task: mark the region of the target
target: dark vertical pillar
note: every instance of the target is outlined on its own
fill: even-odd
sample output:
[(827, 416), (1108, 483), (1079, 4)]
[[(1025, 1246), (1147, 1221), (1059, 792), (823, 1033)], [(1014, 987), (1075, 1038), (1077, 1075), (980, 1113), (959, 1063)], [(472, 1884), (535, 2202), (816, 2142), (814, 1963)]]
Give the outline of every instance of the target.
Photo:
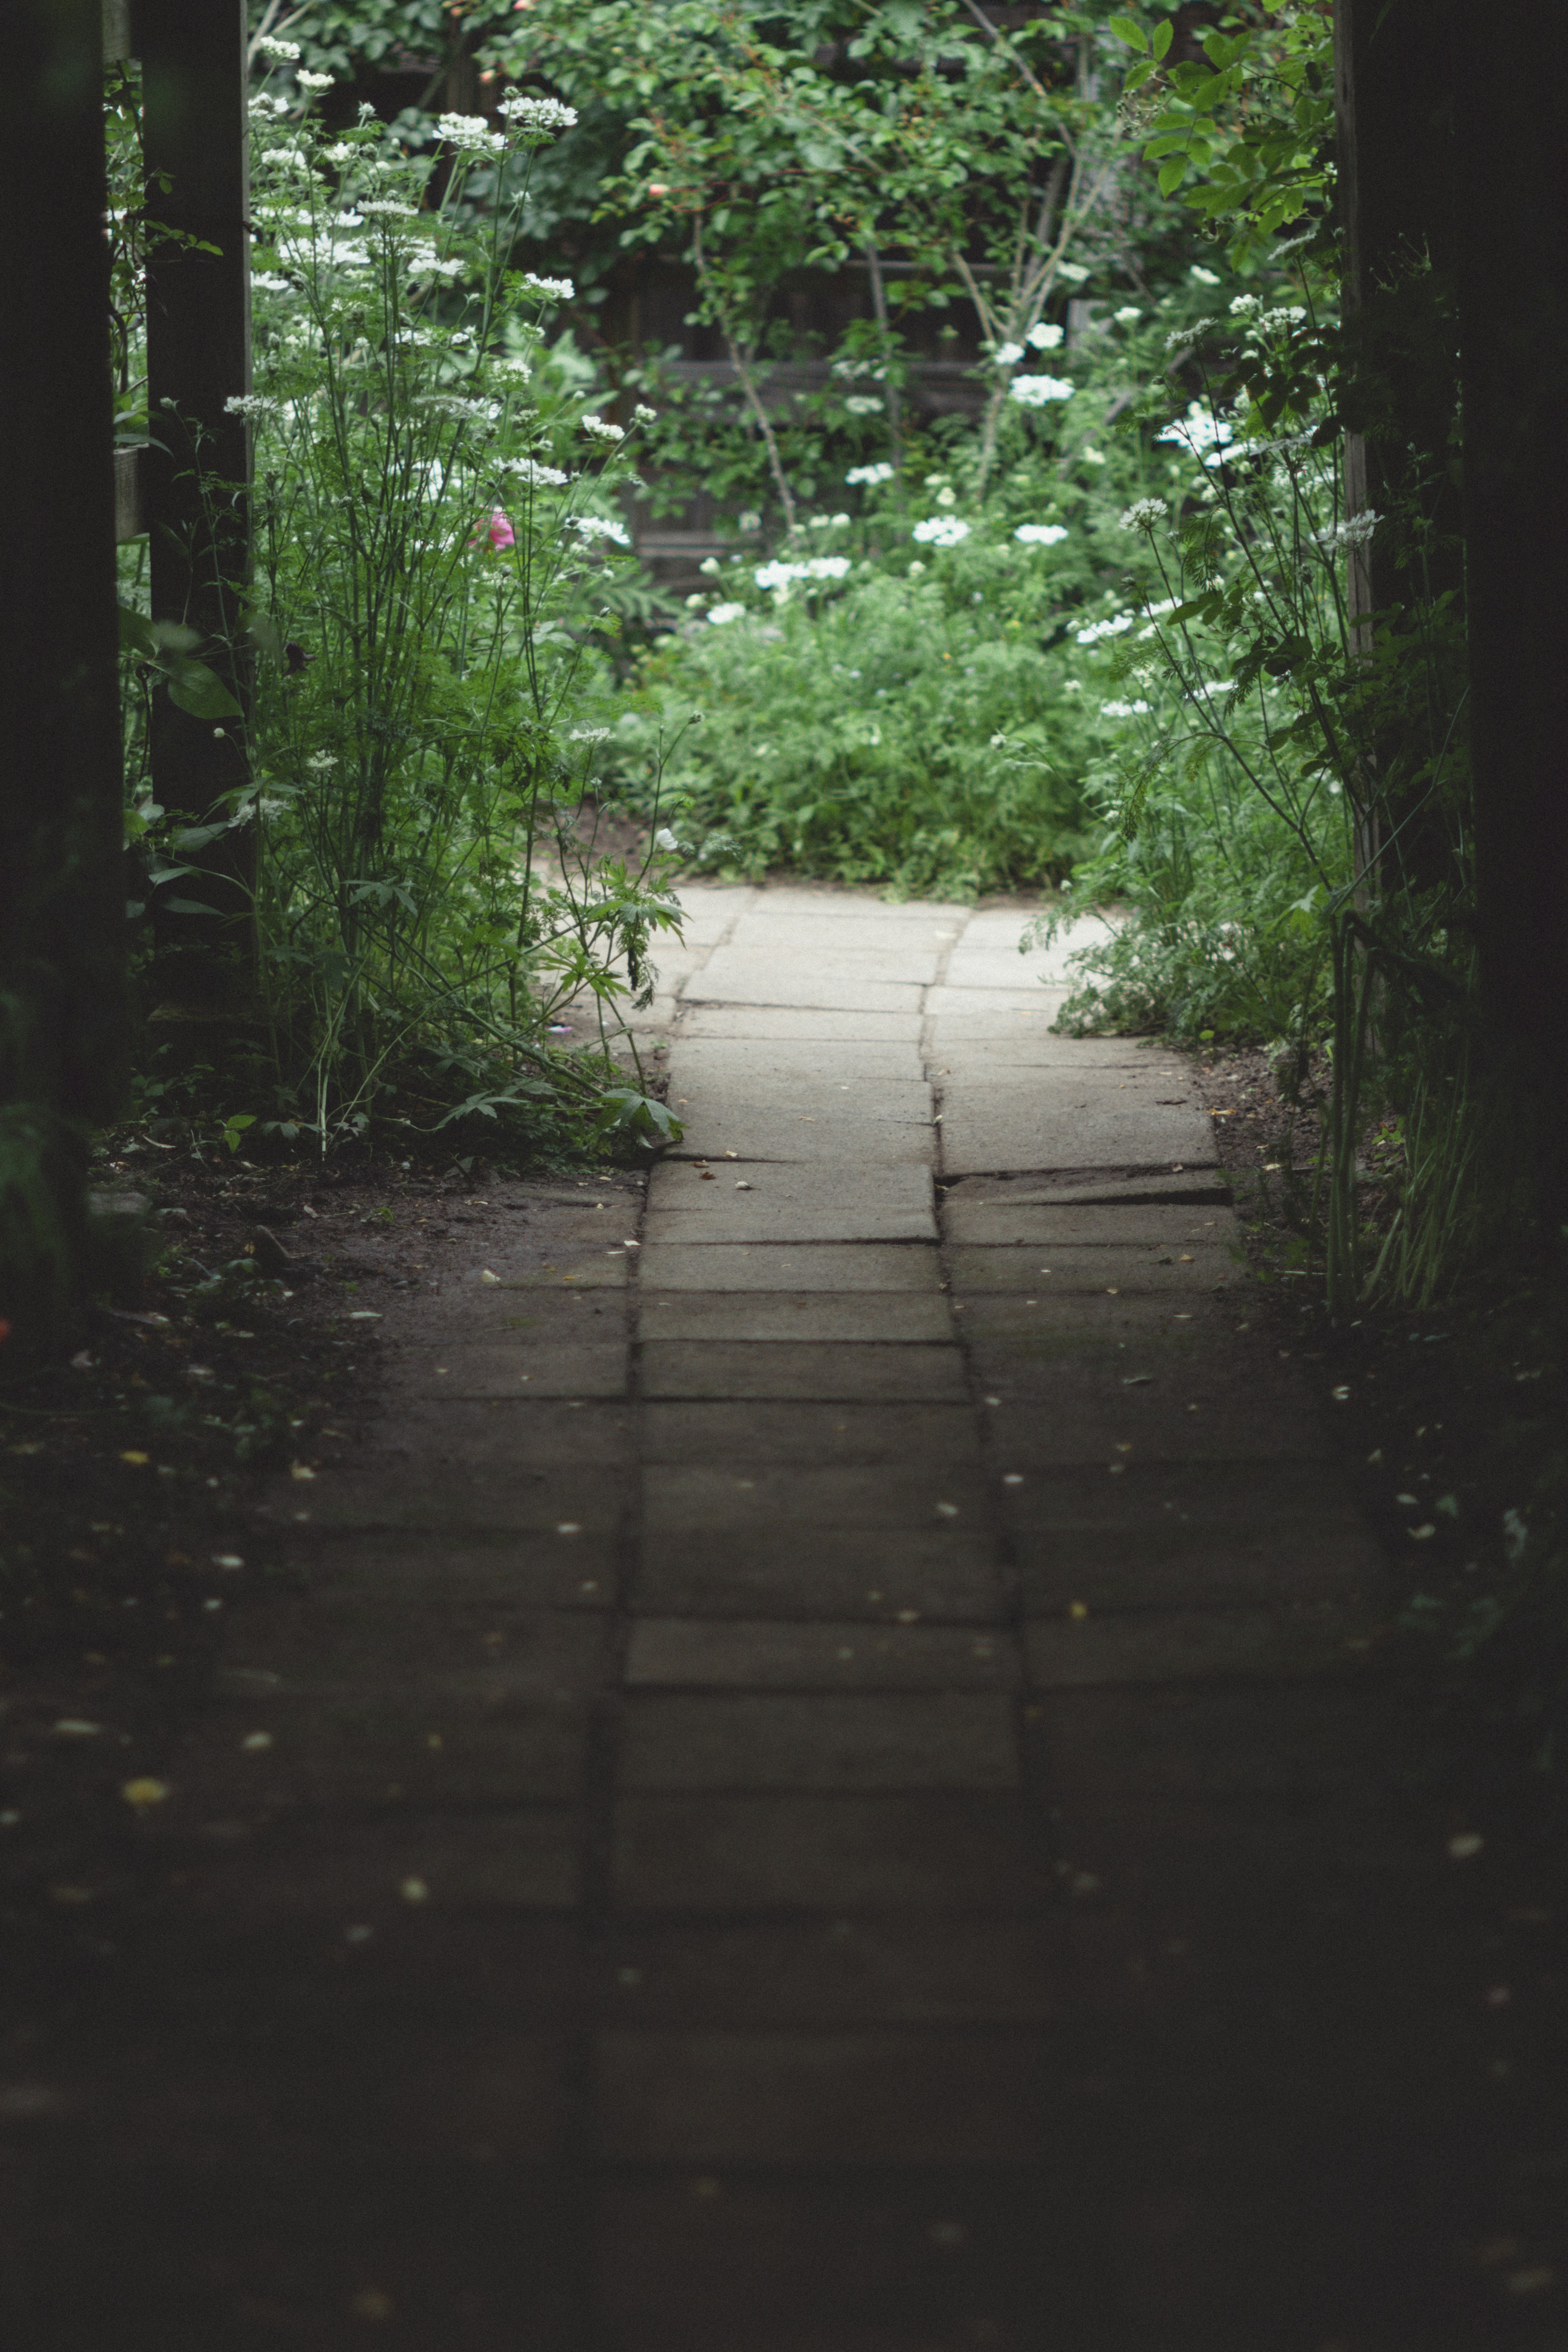
[(81, 1286), (86, 1127), (117, 1109), (124, 1084), (124, 934), (112, 447), (100, 0), (14, 0), (5, 16), (7, 121), (0, 149), (0, 274), (8, 323), (0, 381), (0, 572), (5, 608), (0, 645), (0, 1317), (12, 1326), (0, 1363), (48, 1340), (68, 1323)]
[[(154, 621), (186, 625), (197, 634), (195, 650), (247, 704), (243, 591), (249, 576), (250, 428), (226, 404), (250, 389), (246, 0), (135, 0), (133, 34), (142, 66), (148, 215), (169, 234), (149, 233), (147, 301), (150, 423), (157, 447), (148, 453), (144, 476)], [(247, 827), (194, 854), (204, 871), (183, 893), (216, 909), (218, 919), (155, 912), (158, 992), (189, 1011), (221, 1013), (243, 1005), (252, 992), (251, 908), (255, 847)], [(154, 715), (153, 753), (155, 795), (166, 809), (202, 822), (248, 781), (243, 721), (200, 721), (159, 695)]]
[(1568, 1094), (1561, 1066), (1568, 1028), (1568, 140), (1563, 130), (1568, 67), (1560, 0), (1500, 0), (1468, 33), (1459, 87), (1464, 236), (1459, 274), (1479, 908), (1484, 976), (1494, 1051), (1515, 1068), (1521, 1145), (1532, 1135), (1549, 1213), (1568, 1222)]

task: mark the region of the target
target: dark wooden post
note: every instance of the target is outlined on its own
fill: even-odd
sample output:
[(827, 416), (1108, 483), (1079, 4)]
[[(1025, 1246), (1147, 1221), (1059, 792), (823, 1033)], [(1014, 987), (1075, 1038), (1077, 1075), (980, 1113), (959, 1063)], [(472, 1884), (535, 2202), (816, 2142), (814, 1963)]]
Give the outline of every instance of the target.
[(0, 147), (0, 274), (9, 322), (0, 379), (0, 578), (6, 587), (0, 644), (0, 1316), (13, 1327), (0, 1361), (48, 1343), (68, 1323), (82, 1287), (87, 1127), (119, 1108), (125, 1076), (124, 898), (109, 313), (100, 0), (16, 0), (6, 13), (7, 124)]
[[(198, 656), (213, 667), (242, 704), (248, 702), (243, 590), (249, 578), (250, 427), (226, 404), (250, 391), (246, 0), (134, 0), (134, 39), (142, 65), (148, 215), (173, 234), (149, 236), (147, 298), (150, 428), (156, 444), (145, 457), (144, 509), (150, 538), (153, 617), (195, 629)], [(254, 992), (253, 931), (254, 838), (247, 826), (194, 854), (203, 872), (179, 894), (216, 908), (218, 919), (154, 912), (158, 992), (185, 1013), (226, 1015), (244, 1008)], [(243, 721), (197, 720), (159, 694), (153, 716), (153, 759), (156, 799), (194, 824), (224, 811), (225, 799), (248, 782)]]
[(1568, 1028), (1568, 143), (1563, 129), (1568, 70), (1560, 0), (1499, 0), (1467, 37), (1460, 95), (1463, 241), (1459, 271), (1479, 919), (1494, 1055), (1513, 1066), (1520, 1149), (1532, 1140), (1548, 1214), (1568, 1223), (1568, 1094), (1561, 1066)]

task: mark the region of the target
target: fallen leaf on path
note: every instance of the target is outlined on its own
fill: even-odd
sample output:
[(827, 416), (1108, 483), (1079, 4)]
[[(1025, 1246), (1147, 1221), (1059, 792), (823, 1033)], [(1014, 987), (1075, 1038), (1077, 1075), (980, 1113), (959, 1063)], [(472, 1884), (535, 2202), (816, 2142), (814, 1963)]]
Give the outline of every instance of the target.
[(141, 1811), (165, 1801), (171, 1793), (169, 1784), (151, 1777), (137, 1777), (123, 1783), (121, 1791), (123, 1800), (136, 1811)]

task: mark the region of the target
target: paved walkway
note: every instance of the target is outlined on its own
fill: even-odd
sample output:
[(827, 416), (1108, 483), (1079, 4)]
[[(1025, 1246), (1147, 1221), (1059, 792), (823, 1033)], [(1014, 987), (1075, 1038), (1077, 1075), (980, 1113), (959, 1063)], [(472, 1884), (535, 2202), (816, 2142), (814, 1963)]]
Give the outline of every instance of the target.
[(1443, 1853), (1390, 1796), (1386, 1710), (1363, 1675), (1381, 1572), (1277, 1334), (1263, 1338), (1191, 1068), (1139, 1045), (1053, 1037), (1059, 1000), (1016, 955), (1021, 916), (795, 889), (696, 890), (677, 998), (655, 1008), (686, 1141), (637, 1184), (499, 1186), (429, 1291), (387, 1312), (388, 1418), (358, 1462), (275, 1498), (279, 1526), (317, 1549), (314, 1591), (239, 1622), (220, 1702), (178, 1770), (205, 1815), (178, 1942), (208, 1937), (202, 1997), (142, 2088), (132, 2139), (152, 2160), (130, 2203), (186, 2199), (214, 2325), (169, 2345), (385, 2344), (447, 2352), (1277, 2352), (1448, 2344), (1452, 2310), (1410, 2182), (1410, 2114), (1430, 2086), (1400, 2019), (1440, 1958)]

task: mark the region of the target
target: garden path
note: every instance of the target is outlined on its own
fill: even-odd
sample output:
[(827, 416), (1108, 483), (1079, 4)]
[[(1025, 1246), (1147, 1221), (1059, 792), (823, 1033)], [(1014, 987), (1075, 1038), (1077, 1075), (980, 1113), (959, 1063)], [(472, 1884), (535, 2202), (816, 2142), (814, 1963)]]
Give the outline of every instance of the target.
[(1061, 988), (1018, 958), (1019, 908), (887, 904), (824, 888), (700, 888), (652, 1024), (688, 1129), (647, 1181), (493, 1185), (424, 1291), (385, 1302), (386, 1416), (357, 1458), (273, 1496), (279, 1539), (315, 1551), (313, 1591), (237, 1617), (220, 1698), (174, 1772), (203, 1809), (199, 1871), (172, 1934), (202, 1990), (138, 2079), (134, 2209), (182, 2210), (234, 2345), (339, 2344), (352, 2318), (427, 2352), (1293, 2352), (1405, 2324), (1439, 2292), (1427, 2230), (1411, 2223), (1412, 2113), (1435, 2133), (1413, 1990), (1442, 1966), (1445, 1853), (1392, 1790), (1396, 1729), (1367, 1664), (1382, 1591), (1379, 1557), (1342, 1490), (1313, 1403), (1259, 1311), (1191, 1066), (1141, 1044), (1053, 1036)]

